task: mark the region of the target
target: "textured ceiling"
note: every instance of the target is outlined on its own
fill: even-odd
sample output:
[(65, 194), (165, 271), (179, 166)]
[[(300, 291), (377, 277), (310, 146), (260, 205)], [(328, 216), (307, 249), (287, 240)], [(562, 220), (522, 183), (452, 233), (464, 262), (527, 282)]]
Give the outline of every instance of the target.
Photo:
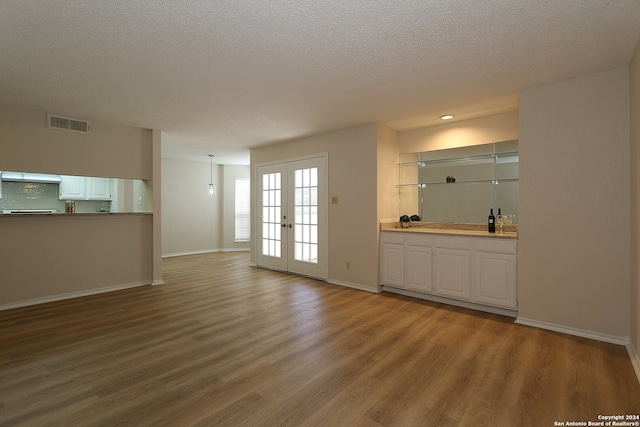
[(211, 152), (219, 163), (248, 163), (248, 147), (315, 134), (368, 122), (382, 122), (398, 130), (436, 124), (438, 115), (451, 112), (459, 119), (516, 109), (519, 89), (627, 65), (640, 35), (640, 0), (406, 0), (400, 1), (292, 0), (135, 0), (84, 1), (70, 0), (0, 0), (0, 103), (35, 108), (72, 117), (163, 130), (163, 156), (205, 161)]

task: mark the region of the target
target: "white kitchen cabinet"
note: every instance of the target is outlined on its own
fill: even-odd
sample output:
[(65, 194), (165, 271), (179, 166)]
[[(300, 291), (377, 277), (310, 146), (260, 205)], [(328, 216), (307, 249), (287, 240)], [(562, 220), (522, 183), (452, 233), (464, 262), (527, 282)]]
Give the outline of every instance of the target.
[(516, 241), (492, 241), (488, 239), (480, 239), (476, 244), (476, 250), (474, 254), (474, 271), (475, 295), (474, 300), (479, 303), (511, 309), (517, 309), (517, 272)]
[(380, 280), (385, 290), (442, 302), (504, 314), (512, 315), (517, 308), (517, 240), (492, 237), (460, 236), (444, 235), (420, 232), (411, 232), (381, 231), (381, 263)]
[(404, 287), (404, 264), (405, 260), (404, 241), (404, 236), (399, 233), (382, 233), (381, 238), (381, 282), (391, 286)]
[(87, 193), (87, 200), (112, 200), (112, 179), (108, 178), (94, 177), (87, 177), (86, 181)]
[(59, 196), (60, 200), (86, 200), (86, 182), (85, 177), (77, 176), (71, 176), (61, 175), (61, 181), (59, 185)]
[(471, 300), (471, 238), (467, 237), (450, 237), (438, 237), (436, 241), (435, 258), (435, 281), (434, 293), (442, 296), (465, 300)]
[(61, 175), (59, 198), (63, 200), (112, 200), (112, 185), (113, 179), (109, 178), (76, 176), (69, 176)]
[(432, 241), (431, 236), (423, 235), (407, 235), (405, 242), (405, 288), (421, 292), (432, 292)]

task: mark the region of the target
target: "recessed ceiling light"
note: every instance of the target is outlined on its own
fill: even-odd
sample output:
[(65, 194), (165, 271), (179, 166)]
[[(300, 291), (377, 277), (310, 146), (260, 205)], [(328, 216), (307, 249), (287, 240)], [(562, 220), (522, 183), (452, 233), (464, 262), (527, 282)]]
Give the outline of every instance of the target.
[(451, 114), (446, 114), (441, 116), (440, 115), (440, 119), (445, 120), (449, 120), (453, 118), (455, 116)]

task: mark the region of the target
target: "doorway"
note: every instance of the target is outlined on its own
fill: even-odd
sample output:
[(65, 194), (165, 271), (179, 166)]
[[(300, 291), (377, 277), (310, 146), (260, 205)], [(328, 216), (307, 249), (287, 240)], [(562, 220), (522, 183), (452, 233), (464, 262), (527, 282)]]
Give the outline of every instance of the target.
[(258, 266), (323, 279), (327, 279), (327, 195), (326, 154), (319, 157), (315, 157), (257, 166), (256, 170), (257, 228), (256, 262)]

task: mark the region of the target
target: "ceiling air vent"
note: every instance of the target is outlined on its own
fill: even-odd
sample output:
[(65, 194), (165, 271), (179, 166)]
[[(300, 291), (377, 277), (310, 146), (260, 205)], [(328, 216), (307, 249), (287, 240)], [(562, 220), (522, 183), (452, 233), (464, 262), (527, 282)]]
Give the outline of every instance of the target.
[(90, 122), (88, 121), (59, 116), (51, 114), (47, 114), (47, 127), (51, 129), (55, 129), (71, 131), (85, 133), (89, 133), (90, 127)]

